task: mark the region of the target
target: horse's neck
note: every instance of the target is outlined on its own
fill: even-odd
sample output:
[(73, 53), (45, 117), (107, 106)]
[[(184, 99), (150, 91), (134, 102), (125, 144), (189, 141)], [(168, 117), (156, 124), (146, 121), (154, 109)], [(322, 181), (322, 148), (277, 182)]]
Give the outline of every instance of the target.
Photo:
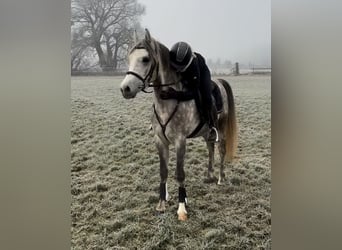
[[(160, 91), (164, 90), (166, 91), (170, 86), (176, 90), (181, 90), (181, 85), (178, 77), (174, 70), (171, 69), (168, 60), (169, 52), (167, 48), (161, 44), (158, 44), (159, 48), (159, 53), (157, 56), (157, 60), (159, 64), (159, 69), (158, 76), (156, 80), (153, 84), (157, 86), (164, 85), (169, 85), (164, 87), (158, 87), (154, 88), (154, 102), (155, 108), (158, 113), (167, 115), (174, 110), (175, 106), (177, 105), (177, 101), (173, 99), (167, 100), (163, 100), (159, 97)], [(175, 85), (169, 86), (170, 83), (174, 83)]]
[[(160, 93), (162, 90), (166, 91), (170, 87), (174, 88), (176, 90), (180, 90), (180, 88), (179, 83), (175, 82), (175, 85), (162, 87), (155, 87), (154, 90), (153, 100), (156, 111), (162, 115), (164, 114), (166, 115), (172, 112), (176, 105), (177, 105), (177, 101), (173, 99), (164, 100), (160, 98)], [(164, 79), (154, 83), (156, 85), (162, 85), (170, 83), (177, 81), (176, 78), (172, 77), (164, 77)]]

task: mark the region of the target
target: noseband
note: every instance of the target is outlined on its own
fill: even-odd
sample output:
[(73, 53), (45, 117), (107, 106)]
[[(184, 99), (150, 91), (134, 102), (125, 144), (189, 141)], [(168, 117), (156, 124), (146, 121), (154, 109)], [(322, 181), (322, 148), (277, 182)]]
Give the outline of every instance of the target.
[(149, 77), (149, 81), (150, 81), (152, 77), (153, 68), (152, 65), (149, 72), (145, 77), (144, 79), (141, 75), (140, 75), (137, 73), (133, 71), (128, 71), (127, 70), (126, 75), (132, 75), (136, 77), (140, 80), (141, 80), (143, 84), (143, 88), (141, 90), (146, 93), (153, 93), (151, 92), (153, 91), (149, 92), (145, 90), (147, 88), (145, 87), (150, 87), (150, 84), (148, 84), (148, 86), (146, 86), (146, 83)]

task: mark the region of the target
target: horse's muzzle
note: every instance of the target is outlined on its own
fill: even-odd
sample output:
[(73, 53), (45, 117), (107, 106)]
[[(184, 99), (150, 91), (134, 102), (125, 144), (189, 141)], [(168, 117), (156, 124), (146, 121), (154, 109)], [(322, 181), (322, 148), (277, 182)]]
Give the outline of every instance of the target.
[(124, 94), (127, 93), (125, 94), (130, 93), (130, 91), (131, 91), (129, 86), (127, 86), (123, 88), (120, 88), (122, 94)]
[(124, 98), (128, 99), (133, 98), (136, 96), (136, 95), (137, 94), (132, 92), (130, 87), (128, 86), (124, 86), (126, 87), (120, 88), (120, 90)]

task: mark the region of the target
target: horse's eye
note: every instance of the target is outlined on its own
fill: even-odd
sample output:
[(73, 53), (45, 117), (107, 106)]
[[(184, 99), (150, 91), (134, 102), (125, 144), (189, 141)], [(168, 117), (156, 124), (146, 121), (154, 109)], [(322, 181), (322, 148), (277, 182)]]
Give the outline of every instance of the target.
[(143, 57), (142, 60), (143, 63), (147, 63), (151, 60), (147, 57)]

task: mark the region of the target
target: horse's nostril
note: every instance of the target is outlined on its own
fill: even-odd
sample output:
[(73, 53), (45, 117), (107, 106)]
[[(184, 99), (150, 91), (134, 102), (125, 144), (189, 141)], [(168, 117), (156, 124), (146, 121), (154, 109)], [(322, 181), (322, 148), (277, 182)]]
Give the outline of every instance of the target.
[(123, 88), (120, 88), (120, 90), (122, 94), (127, 93), (129, 93), (131, 91), (129, 86), (127, 86)]
[(124, 92), (130, 92), (130, 88), (131, 87), (127, 86), (124, 88)]

